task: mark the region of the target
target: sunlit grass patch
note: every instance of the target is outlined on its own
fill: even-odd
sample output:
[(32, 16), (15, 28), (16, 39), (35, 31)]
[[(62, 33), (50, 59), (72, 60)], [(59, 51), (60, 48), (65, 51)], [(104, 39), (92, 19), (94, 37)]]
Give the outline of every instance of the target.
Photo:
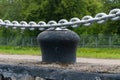
[(3, 54), (12, 54), (25, 55), (40, 55), (41, 53), (39, 47), (22, 47), (18, 46), (14, 47), (8, 46), (0, 46), (0, 53)]
[(109, 58), (120, 59), (120, 49), (118, 48), (78, 48), (77, 52), (77, 56), (80, 57), (93, 58)]
[[(102, 58), (109, 59), (107, 58), (112, 59), (120, 59), (120, 49), (118, 48), (78, 48), (77, 51), (77, 57), (90, 58)], [(41, 51), (39, 47), (27, 47), (15, 46), (17, 47), (9, 46), (0, 46), (0, 54), (4, 54), (19, 55), (41, 55)]]

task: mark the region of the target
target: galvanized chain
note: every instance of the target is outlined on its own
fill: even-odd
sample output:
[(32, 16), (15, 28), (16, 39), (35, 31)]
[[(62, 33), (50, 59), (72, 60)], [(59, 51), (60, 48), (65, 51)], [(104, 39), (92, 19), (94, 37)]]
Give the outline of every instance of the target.
[(95, 17), (89, 16), (84, 16), (81, 20), (78, 18), (73, 18), (69, 20), (71, 21), (65, 20), (67, 19), (62, 19), (59, 21), (58, 22), (54, 21), (50, 21), (47, 23), (43, 21), (41, 21), (37, 23), (33, 21), (30, 21), (28, 24), (26, 21), (22, 21), (19, 23), (18, 21), (14, 21), (10, 22), (9, 20), (4, 20), (4, 22), (1, 18), (0, 20), (0, 24), (1, 26), (5, 26), (6, 28), (11, 27), (14, 29), (19, 28), (23, 30), (27, 28), (31, 29), (29, 30), (34, 30), (35, 28), (39, 28), (39, 30), (51, 29), (62, 30), (60, 29), (65, 29), (69, 26), (73, 27), (74, 28), (78, 27), (81, 23), (82, 25), (86, 26), (90, 26), (93, 22), (98, 22), (96, 23), (101, 24), (105, 22), (109, 19), (114, 21), (115, 20), (120, 20), (120, 9), (114, 9), (110, 11), (108, 15), (105, 13), (98, 13)]

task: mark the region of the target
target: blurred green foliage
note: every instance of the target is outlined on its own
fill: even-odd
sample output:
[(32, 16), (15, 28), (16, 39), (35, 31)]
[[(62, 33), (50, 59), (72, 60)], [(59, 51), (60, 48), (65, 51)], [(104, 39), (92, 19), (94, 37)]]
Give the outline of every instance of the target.
[[(73, 17), (77, 17), (81, 19), (83, 16), (90, 15), (94, 17), (97, 13), (101, 12), (105, 12), (108, 14), (110, 10), (116, 8), (120, 8), (120, 0), (0, 0), (0, 18), (4, 20), (7, 19), (13, 21), (13, 20), (22, 21), (24, 20), (28, 22), (31, 21), (39, 22), (40, 21), (44, 21), (48, 22), (49, 20), (53, 20), (57, 21), (64, 18), (65, 19), (69, 20), (70, 19)], [(86, 34), (97, 35), (102, 34), (107, 35), (120, 34), (120, 21), (112, 21), (110, 20), (105, 23), (100, 25), (95, 23), (89, 27), (85, 27), (82, 25), (75, 29), (71, 29), (73, 30), (80, 35), (88, 35)], [(4, 29), (0, 29), (0, 36), (3, 37), (14, 37), (16, 36), (21, 37), (25, 36), (30, 37), (37, 36), (40, 31), (38, 30), (32, 31), (32, 32), (28, 29), (24, 31), (24, 35), (20, 30), (7, 29), (3, 28)]]

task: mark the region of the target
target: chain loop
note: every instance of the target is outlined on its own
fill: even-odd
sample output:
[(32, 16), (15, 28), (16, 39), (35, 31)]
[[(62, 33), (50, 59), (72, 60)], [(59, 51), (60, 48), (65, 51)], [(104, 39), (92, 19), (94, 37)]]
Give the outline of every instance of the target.
[[(38, 25), (43, 26), (47, 25), (46, 24), (44, 21), (40, 21), (39, 23), (38, 21)], [(39, 28), (40, 31), (44, 30), (46, 28), (41, 28), (43, 27)]]
[[(61, 19), (58, 23), (58, 24), (63, 25), (66, 23), (67, 23), (69, 22), (65, 19)], [(69, 26), (62, 26), (61, 28), (63, 29)]]
[(9, 20), (6, 20), (4, 21), (5, 25), (5, 29), (6, 28), (10, 27), (8, 25), (12, 24), (11, 23)]
[(49, 20), (48, 25), (53, 26), (55, 27), (51, 27), (48, 29), (46, 30), (56, 30), (54, 29), (59, 26), (55, 26), (57, 25), (57, 22), (55, 21), (50, 21)]
[(94, 17), (98, 20), (96, 20), (98, 24), (102, 24), (102, 23), (106, 22), (107, 19), (104, 17), (108, 15), (104, 13), (99, 13)]
[(17, 28), (16, 25), (19, 25), (18, 21), (12, 21), (13, 27), (13, 29), (16, 29)]
[(82, 19), (82, 21), (86, 22), (82, 24), (85, 26), (89, 26), (93, 23), (92, 22), (88, 22), (92, 19), (94, 18), (90, 16), (84, 16)]
[(111, 10), (109, 14), (110, 14), (114, 15), (114, 17), (110, 19), (112, 20), (116, 20), (120, 19), (120, 16), (115, 15), (117, 14), (120, 12), (120, 10), (118, 9), (115, 9)]
[(35, 30), (35, 28), (31, 26), (37, 25), (36, 24), (34, 21), (30, 21), (29, 24), (31, 27), (30, 30)]
[(25, 30), (25, 26), (28, 25), (26, 21), (21, 21), (20, 24), (22, 25), (21, 30)]
[[(70, 19), (70, 22), (75, 24), (71, 25), (71, 27), (75, 28), (79, 26), (80, 25), (79, 21), (80, 23), (80, 19), (78, 18), (74, 18)], [(79, 24), (76, 24), (77, 23)]]

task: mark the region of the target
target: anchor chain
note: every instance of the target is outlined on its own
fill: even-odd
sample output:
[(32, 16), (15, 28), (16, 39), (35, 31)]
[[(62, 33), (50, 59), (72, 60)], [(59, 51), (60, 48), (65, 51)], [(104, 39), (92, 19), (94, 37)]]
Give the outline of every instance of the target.
[(49, 28), (50, 29), (54, 29), (58, 27), (61, 29), (65, 29), (69, 26), (73, 27), (74, 28), (75, 28), (82, 24), (82, 25), (86, 26), (90, 26), (91, 25), (95, 22), (99, 24), (105, 23), (108, 19), (113, 20), (111, 21), (120, 20), (120, 9), (114, 9), (110, 11), (109, 14), (103, 13), (99, 13), (95, 15), (97, 16), (93, 17), (88, 15), (83, 17), (81, 20), (79, 18), (75, 17), (76, 18), (71, 18), (69, 21), (65, 19), (62, 19), (57, 22), (52, 20), (47, 23), (43, 21), (41, 21), (37, 23), (33, 21), (31, 21), (28, 23), (25, 21), (17, 22), (19, 21), (12, 21), (12, 22), (8, 20), (4, 20), (4, 22), (1, 18), (0, 21), (0, 26), (5, 26), (6, 28), (11, 27), (14, 29), (19, 28), (23, 30), (27, 28), (29, 28), (31, 30), (35, 30), (35, 28), (38, 28), (40, 30), (44, 30)]

